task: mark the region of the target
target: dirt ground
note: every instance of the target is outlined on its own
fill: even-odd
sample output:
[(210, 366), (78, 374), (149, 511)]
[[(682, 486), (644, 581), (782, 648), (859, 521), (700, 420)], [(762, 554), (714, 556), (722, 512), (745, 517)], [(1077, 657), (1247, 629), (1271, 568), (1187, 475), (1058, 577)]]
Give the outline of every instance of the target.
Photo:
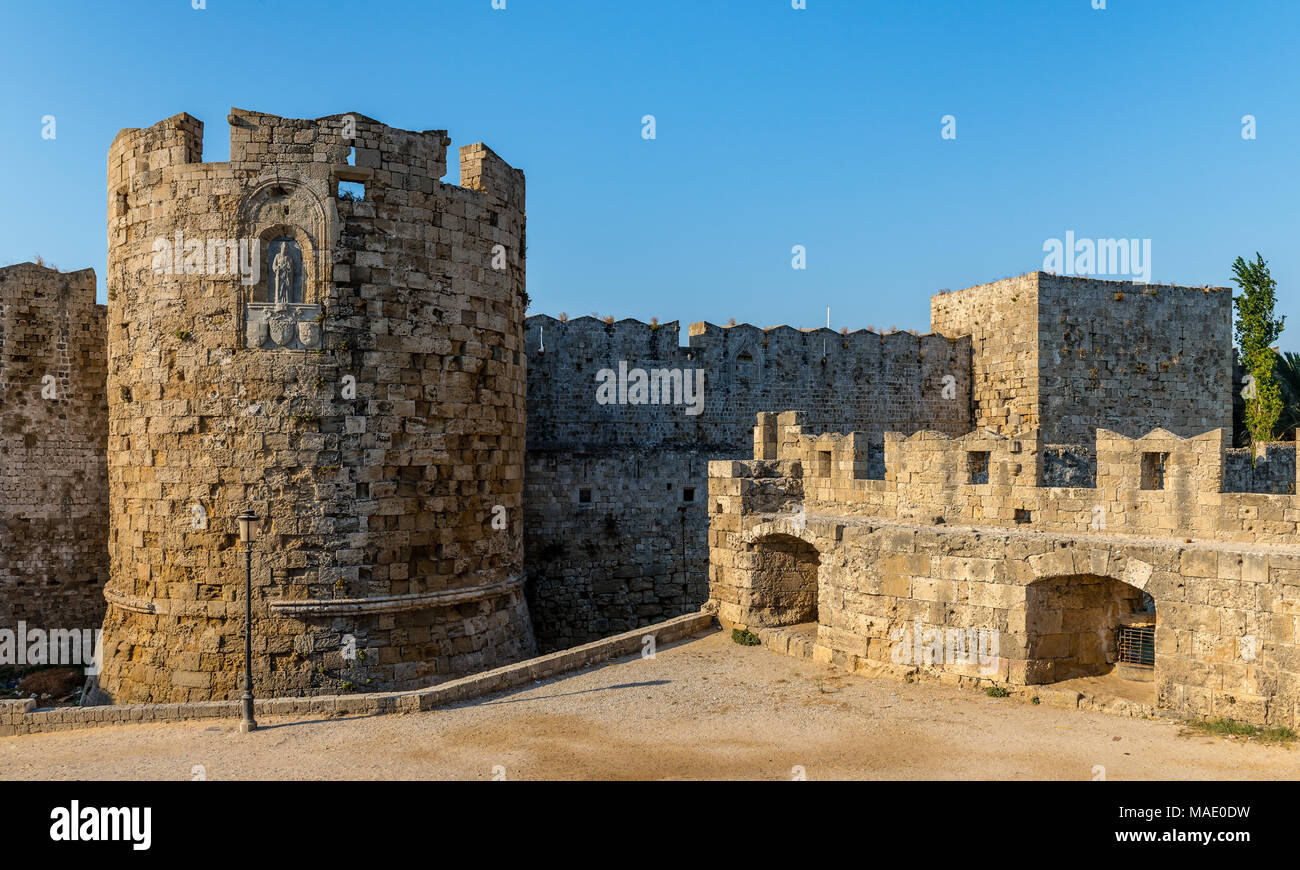
[(656, 659), (629, 659), (462, 705), (415, 715), (306, 720), (267, 720), (254, 735), (238, 736), (233, 722), (130, 726), (0, 738), (0, 777), (7, 779), (739, 779), (810, 779), (1095, 779), (1122, 780), (1151, 779), (1300, 779), (1300, 749), (1187, 734), (1174, 723), (1050, 708), (927, 683), (914, 685), (861, 677), (756, 647), (740, 647), (721, 631), (659, 650)]

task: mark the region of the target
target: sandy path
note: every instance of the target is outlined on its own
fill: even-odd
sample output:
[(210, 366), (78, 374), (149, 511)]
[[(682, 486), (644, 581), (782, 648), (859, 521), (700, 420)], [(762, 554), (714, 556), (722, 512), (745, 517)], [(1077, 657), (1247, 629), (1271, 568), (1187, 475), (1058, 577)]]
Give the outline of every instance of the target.
[(1106, 779), (1300, 779), (1300, 749), (1183, 735), (1176, 724), (1049, 708), (931, 684), (911, 685), (850, 675), (824, 666), (733, 644), (724, 632), (661, 649), (655, 660), (628, 659), (516, 692), (418, 715), (319, 720), (272, 720), (252, 736), (241, 739), (230, 722), (122, 727), (0, 738), (0, 777), (11, 779), (190, 779), (197, 764), (210, 779), (490, 779), (503, 771), (507, 779), (789, 779), (800, 765), (808, 778), (1093, 779), (1095, 765), (1104, 766)]

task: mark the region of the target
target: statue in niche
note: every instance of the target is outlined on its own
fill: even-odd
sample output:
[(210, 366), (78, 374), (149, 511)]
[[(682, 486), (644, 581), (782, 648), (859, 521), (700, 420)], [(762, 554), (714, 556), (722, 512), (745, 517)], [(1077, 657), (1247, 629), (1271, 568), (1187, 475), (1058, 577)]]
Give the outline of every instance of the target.
[(293, 303), (302, 303), (302, 278), (303, 274), (301, 250), (295, 240), (282, 238), (272, 241), (273, 253), (268, 271), (269, 285), (268, 300), (278, 307)]
[(318, 304), (308, 304), (306, 299), (308, 275), (301, 246), (294, 238), (286, 235), (266, 239), (266, 251), (262, 254), (263, 276), (259, 282), (258, 298), (250, 299), (245, 309), (245, 342), (249, 348), (299, 350), (319, 348), (321, 340), (321, 328), (318, 319), (321, 309)]

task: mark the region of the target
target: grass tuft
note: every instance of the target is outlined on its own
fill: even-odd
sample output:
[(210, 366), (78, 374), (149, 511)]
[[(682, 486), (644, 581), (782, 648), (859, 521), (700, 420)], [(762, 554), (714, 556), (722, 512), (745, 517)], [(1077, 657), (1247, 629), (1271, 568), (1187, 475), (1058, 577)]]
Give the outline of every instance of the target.
[(1188, 723), (1188, 729), (1209, 735), (1225, 737), (1240, 737), (1268, 742), (1279, 742), (1283, 743), (1295, 741), (1298, 735), (1293, 729), (1283, 726), (1268, 728), (1261, 728), (1252, 724), (1226, 718)]

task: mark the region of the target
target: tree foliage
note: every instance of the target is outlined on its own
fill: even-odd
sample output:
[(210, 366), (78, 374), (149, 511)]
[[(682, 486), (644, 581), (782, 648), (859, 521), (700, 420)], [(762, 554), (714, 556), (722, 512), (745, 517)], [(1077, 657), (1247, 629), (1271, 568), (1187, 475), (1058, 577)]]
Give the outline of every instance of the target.
[(1296, 430), (1300, 425), (1300, 354), (1288, 351), (1277, 354), (1275, 361), (1275, 375), (1281, 391), (1282, 407), (1276, 430), (1277, 437), (1284, 439), (1294, 439)]
[(1282, 332), (1285, 316), (1275, 316), (1276, 283), (1271, 277), (1267, 264), (1258, 252), (1253, 263), (1238, 256), (1233, 265), (1233, 280), (1243, 292), (1232, 297), (1236, 314), (1235, 337), (1241, 351), (1243, 364), (1253, 379), (1253, 394), (1246, 397), (1245, 422), (1252, 441), (1258, 443), (1273, 440), (1283, 409), (1282, 391), (1275, 373), (1277, 353), (1271, 348)]

